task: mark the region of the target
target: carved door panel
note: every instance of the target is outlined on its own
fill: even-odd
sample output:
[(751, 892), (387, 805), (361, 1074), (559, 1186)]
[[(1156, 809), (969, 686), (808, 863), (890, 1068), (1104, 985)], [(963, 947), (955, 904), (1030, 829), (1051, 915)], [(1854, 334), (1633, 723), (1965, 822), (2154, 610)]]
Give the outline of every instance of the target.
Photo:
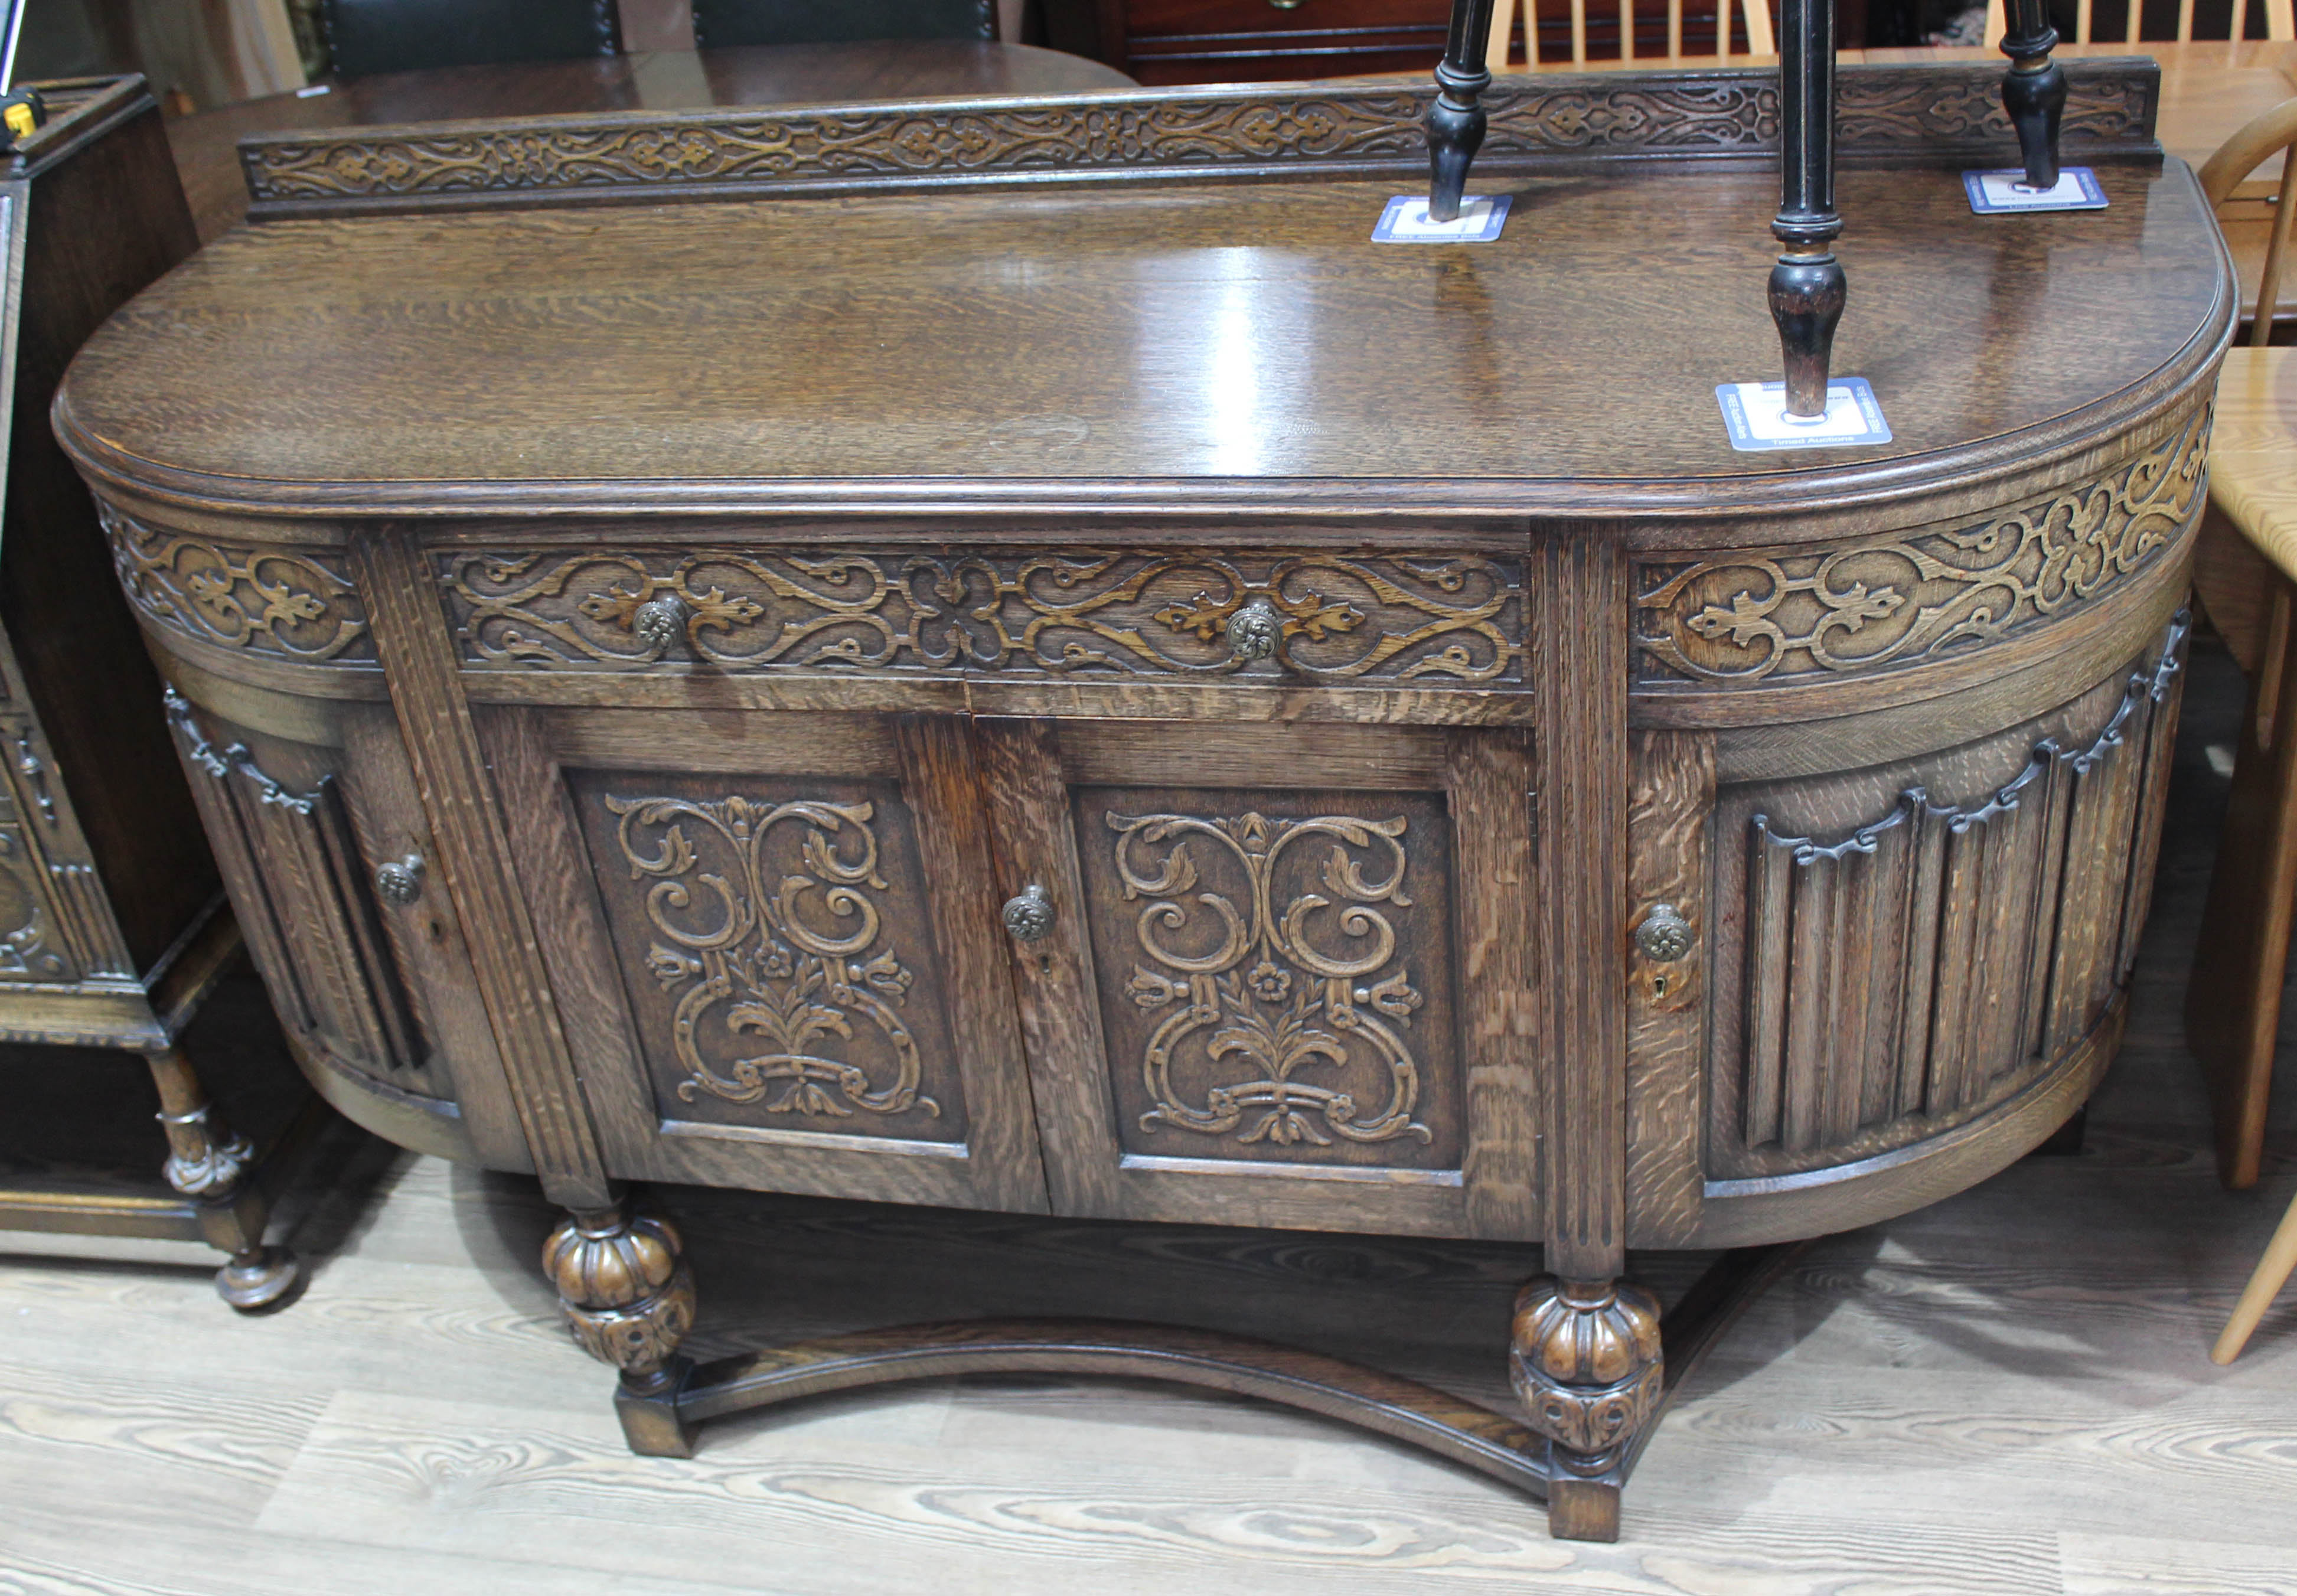
[(477, 716), (505, 802), (514, 851), (566, 1030), (614, 1175), (1039, 1212), (1047, 1205), (1000, 935), (971, 737), (963, 718), (497, 709)]
[(1050, 928), (1031, 940), (1009, 934), (1053, 1200), (1058, 1211), (1095, 1215), (1530, 1238), (1540, 1233), (1534, 1136), (1528, 756), (1520, 733), (1392, 728), (985, 720), (979, 722), (1005, 895), (1050, 909)]

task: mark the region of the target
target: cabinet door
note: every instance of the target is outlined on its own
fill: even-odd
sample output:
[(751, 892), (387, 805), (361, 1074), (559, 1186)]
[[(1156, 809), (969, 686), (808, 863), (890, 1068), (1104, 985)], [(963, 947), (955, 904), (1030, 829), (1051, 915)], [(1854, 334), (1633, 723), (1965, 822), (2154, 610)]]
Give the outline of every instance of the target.
[(1535, 1239), (1538, 1235), (1530, 894), (1529, 759), (1521, 732), (1357, 726), (985, 720), (977, 724), (998, 828), (1000, 884), (1009, 897), (1038, 888), (1052, 906), (1052, 929), (1036, 941), (1009, 940), (1055, 1209), (1080, 1214)]
[(1046, 1201), (1001, 936), (970, 730), (962, 718), (498, 707), (477, 717), (506, 807), (518, 870), (613, 1174), (891, 1200), (1042, 1211)]

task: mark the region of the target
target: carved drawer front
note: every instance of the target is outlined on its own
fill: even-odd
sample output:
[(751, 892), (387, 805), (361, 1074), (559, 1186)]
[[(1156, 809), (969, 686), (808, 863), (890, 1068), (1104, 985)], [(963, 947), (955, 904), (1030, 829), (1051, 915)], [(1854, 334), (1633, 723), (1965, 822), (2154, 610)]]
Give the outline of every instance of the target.
[(465, 671), (605, 672), (676, 670), (934, 676), (958, 672), (1111, 681), (1163, 678), (1322, 685), (1509, 686), (1523, 680), (1525, 619), (1520, 564), (1472, 556), (1121, 553), (768, 553), (756, 547), (679, 547), (609, 554), (562, 549), (443, 550), (435, 556), (445, 604)]
[(1475, 1204), (1497, 1197), (1525, 1224), (1536, 1203), (1529, 1178), (1506, 1193), (1470, 1189), (1494, 1170), (1494, 1141), (1531, 1135), (1511, 1105), (1479, 1117), (1466, 1087), (1475, 1060), (1504, 1056), (1503, 1016), (1527, 995), (1523, 942), (1528, 824), (1524, 743), (1508, 736), (1353, 728), (1280, 735), (1271, 728), (989, 722), (1007, 889), (1049, 917), (1012, 937), (1056, 1205), (1084, 1212), (1299, 1225), (1467, 1230)]
[(571, 773), (570, 786), (623, 979), (658, 1118), (667, 1122), (961, 1145), (967, 1123), (911, 818), (894, 783), (779, 777), (749, 779), (591, 770)]
[(429, 1019), (411, 1000), (371, 884), (372, 868), (363, 856), (333, 769), (338, 752), (268, 740), (261, 759), (243, 742), (210, 736), (200, 715), (171, 689), (167, 706), (194, 795), (245, 940), (283, 1024), (308, 1061), (382, 1085), (387, 1093), (429, 1098), (446, 1095), (443, 1081), (433, 1069)]
[(989, 826), (962, 718), (496, 708), (479, 717), (561, 1016), (612, 1168), (617, 1175), (1036, 1211), (1047, 1205), (989, 865)]
[(1960, 749), (1878, 771), (1723, 792), (1717, 803), (1718, 901), (1740, 907), (1725, 916), (1716, 958), (1720, 978), (1709, 1135), (1711, 1175), (1762, 1176), (1846, 1163), (1931, 1136), (2005, 1103), (2079, 1054), (2127, 980), (2145, 912), (2153, 860), (2145, 847), (2166, 790), (2186, 627), (2181, 616), (2158, 651), (2054, 713)]

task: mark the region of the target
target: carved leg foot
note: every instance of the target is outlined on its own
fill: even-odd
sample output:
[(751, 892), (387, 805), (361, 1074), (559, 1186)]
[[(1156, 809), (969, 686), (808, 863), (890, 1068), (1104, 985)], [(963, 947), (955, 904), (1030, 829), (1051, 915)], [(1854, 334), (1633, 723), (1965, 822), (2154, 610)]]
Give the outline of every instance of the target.
[(1614, 1542), (1618, 1536), (1620, 1494), (1626, 1460), (1638, 1432), (1660, 1403), (1663, 1383), (1659, 1303), (1648, 1291), (1613, 1281), (1576, 1282), (1543, 1276), (1527, 1286), (1518, 1298), (1511, 1332), (1511, 1378), (1533, 1428), (1550, 1442), (1550, 1533), (1559, 1539)]
[(253, 1155), (251, 1144), (220, 1123), (188, 1058), (180, 1049), (171, 1048), (145, 1056), (161, 1101), (161, 1120), (171, 1150), (162, 1172), (171, 1189), (200, 1204), (201, 1225), (208, 1242), (231, 1255), (216, 1278), (217, 1292), (236, 1311), (251, 1313), (276, 1309), (292, 1300), (304, 1280), (300, 1263), (290, 1249), (263, 1245), (268, 1206), (250, 1176)]
[(627, 1198), (602, 1210), (575, 1212), (545, 1241), (544, 1270), (556, 1286), (573, 1337), (592, 1355), (622, 1371), (615, 1403), (629, 1445), (641, 1454), (685, 1457), (692, 1452), (692, 1429), (678, 1416), (677, 1397), (691, 1365), (677, 1351), (694, 1321), (696, 1290), (677, 1230), (665, 1221), (648, 1215), (634, 1216)]

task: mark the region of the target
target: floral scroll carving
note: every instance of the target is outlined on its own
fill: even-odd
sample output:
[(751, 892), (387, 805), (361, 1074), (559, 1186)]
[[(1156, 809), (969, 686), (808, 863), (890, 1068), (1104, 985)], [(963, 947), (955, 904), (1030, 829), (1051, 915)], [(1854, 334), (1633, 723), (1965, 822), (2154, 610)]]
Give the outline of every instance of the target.
[[(1339, 683), (1365, 679), (1478, 685), (1521, 679), (1525, 610), (1519, 566), (1472, 556), (1209, 555), (1101, 553), (951, 557), (833, 553), (812, 556), (668, 549), (658, 553), (449, 554), (440, 574), (467, 669), (644, 670), (663, 659), (638, 626), (640, 606), (671, 596), (685, 606), (685, 647), (700, 664), (730, 671), (781, 669), (916, 672), (984, 670), (1020, 673), (1136, 675), (1255, 673)], [(1276, 654), (1265, 662), (1239, 657), (1225, 636), (1228, 619), (1254, 600), (1265, 600), (1281, 619)]]
[[(1124, 994), (1159, 1022), (1145, 1044), (1141, 1071), (1151, 1106), (1140, 1120), (1144, 1132), (1161, 1126), (1280, 1146), (1431, 1137), (1415, 1117), (1420, 1068), (1402, 1035), (1424, 1000), (1398, 958), (1396, 928), (1380, 906), (1406, 909), (1405, 819), (1210, 817), (1107, 814), (1124, 900), (1142, 902), (1133, 931), (1140, 955)], [(1319, 878), (1324, 889), (1279, 901), (1276, 869), (1288, 849), (1329, 847)], [(1211, 1087), (1201, 1104), (1187, 1101), (1173, 1075), (1185, 1049), (1237, 1078)], [(1374, 1097), (1361, 1099), (1345, 1082), (1367, 1077), (1381, 1082)]]
[[(360, 130), (256, 138), (241, 146), (247, 185), (258, 207), (567, 190), (606, 193), (668, 185), (753, 190), (882, 179), (926, 181), (1130, 169), (1187, 174), (1221, 166), (1414, 167), (1423, 162), (1428, 90), (1289, 92), (1243, 85), (1231, 90), (1149, 93), (1056, 102), (893, 105), (778, 115), (735, 111), (663, 116), (597, 115), (418, 133)], [(1487, 154), (1523, 157), (1774, 150), (1779, 134), (1775, 76), (1758, 70), (1554, 78), (1488, 91)], [(1996, 103), (1998, 75), (1984, 68), (1842, 72), (1838, 135), (1844, 148), (1972, 148), (2003, 144), (2013, 136)], [(2076, 147), (2149, 149), (2153, 79), (2128, 70), (2071, 68), (2062, 136)]]
[(1651, 685), (1727, 684), (1860, 672), (1928, 661), (1988, 642), (2110, 594), (2150, 564), (2201, 509), (2211, 416), (2204, 405), (2163, 441), (2113, 472), (1987, 522), (1827, 551), (1742, 555), (1688, 564), (1643, 565), (1636, 599), (1639, 680)]
[(98, 513), (111, 541), (119, 580), (138, 610), (157, 624), (204, 643), (292, 661), (317, 662), (374, 658), (365, 609), (350, 579), (305, 550), (240, 547), (143, 524), (99, 499)]
[[(648, 950), (647, 967), (666, 994), (673, 994), (672, 1049), (687, 1076), (676, 1090), (689, 1103), (704, 1093), (736, 1104), (763, 1103), (765, 1113), (843, 1118), (860, 1111), (887, 1115), (918, 1107), (937, 1117), (940, 1105), (919, 1092), (922, 1065), (917, 1040), (899, 1013), (914, 978), (890, 946), (881, 946), (882, 915), (870, 893), (885, 893), (871, 804), (798, 801), (766, 805), (736, 794), (721, 800), (604, 796), (605, 808), (618, 819), (617, 840), (633, 880), (647, 881), (643, 910), (658, 940)], [(873, 1082), (868, 1067), (832, 1055), (865, 1032), (874, 1033), (893, 1059), (891, 1079)], [(771, 872), (765, 843), (779, 827), (799, 827), (798, 864)], [(764, 1050), (714, 1064), (704, 1041), (745, 1047), (751, 1037), (762, 1039)]]

